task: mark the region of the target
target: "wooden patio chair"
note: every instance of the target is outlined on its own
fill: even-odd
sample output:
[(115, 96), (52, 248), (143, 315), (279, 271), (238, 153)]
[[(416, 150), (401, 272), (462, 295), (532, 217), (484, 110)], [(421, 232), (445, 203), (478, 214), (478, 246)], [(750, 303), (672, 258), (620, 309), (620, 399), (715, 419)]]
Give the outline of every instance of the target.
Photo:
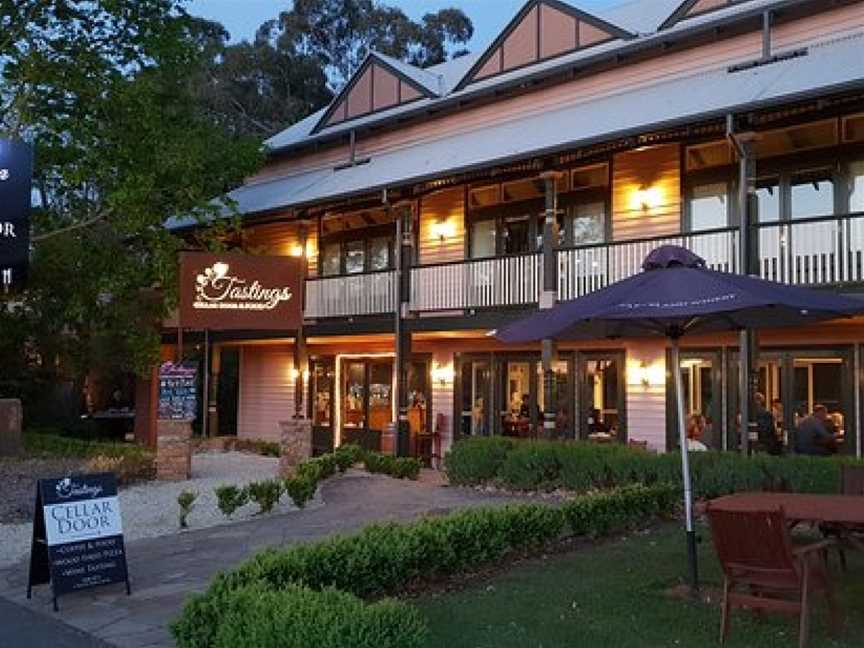
[(804, 648), (808, 642), (811, 598), (814, 593), (824, 592), (828, 600), (832, 630), (836, 631), (840, 624), (840, 611), (835, 598), (826, 565), (825, 554), (834, 541), (827, 540), (801, 547), (793, 546), (783, 511), (735, 512), (712, 510), (709, 503), (708, 511), (715, 546), (724, 574), (720, 646), (725, 645), (730, 630), (730, 616), (732, 608), (747, 608), (760, 612), (764, 611), (799, 615), (799, 647)]
[[(833, 538), (837, 540), (836, 546), (840, 559), (842, 568), (845, 573), (848, 569), (846, 554), (847, 545), (860, 549), (864, 546), (864, 526), (849, 527), (844, 525), (830, 524), (821, 524), (819, 528), (826, 538)], [(864, 497), (864, 466), (841, 465), (841, 495)]]

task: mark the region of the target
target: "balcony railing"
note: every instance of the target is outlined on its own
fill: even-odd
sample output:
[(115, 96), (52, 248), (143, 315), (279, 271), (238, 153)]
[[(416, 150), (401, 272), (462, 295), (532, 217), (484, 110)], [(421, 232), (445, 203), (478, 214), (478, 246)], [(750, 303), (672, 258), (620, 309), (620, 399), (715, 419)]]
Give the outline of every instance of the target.
[[(814, 286), (864, 283), (864, 213), (758, 225), (759, 250), (759, 273), (764, 278), (782, 283)], [(411, 270), (411, 311), (431, 313), (526, 306), (538, 303), (543, 284), (543, 259), (541, 253), (517, 256), (483, 259), (417, 267)], [(643, 260), (652, 250), (662, 245), (671, 244), (687, 247), (706, 260), (710, 268), (734, 273), (739, 271), (739, 229), (732, 227), (696, 233), (578, 247), (558, 251), (558, 299), (565, 301), (583, 296), (640, 272)], [(372, 315), (396, 312), (395, 272), (386, 272), (309, 280), (307, 284), (307, 318), (314, 319)]]
[(312, 319), (375, 315), (395, 312), (396, 304), (396, 274), (393, 270), (372, 273), (313, 279), (306, 282), (306, 303), (305, 318)]
[(854, 214), (849, 216), (812, 219), (789, 222), (761, 224), (759, 228), (760, 274), (763, 278), (786, 284), (815, 286), (864, 282), (864, 214)]
[(411, 274), (411, 309), (418, 312), (434, 312), (528, 305), (538, 302), (542, 286), (542, 254), (530, 254), (518, 256), (484, 259), (413, 268)]
[(559, 265), (559, 277), (558, 286), (559, 300), (566, 301), (578, 298), (641, 272), (643, 260), (653, 250), (664, 245), (676, 245), (686, 247), (705, 259), (711, 269), (729, 272), (737, 272), (739, 235), (736, 229), (727, 228), (717, 230), (666, 237), (601, 244), (562, 250), (558, 253)]

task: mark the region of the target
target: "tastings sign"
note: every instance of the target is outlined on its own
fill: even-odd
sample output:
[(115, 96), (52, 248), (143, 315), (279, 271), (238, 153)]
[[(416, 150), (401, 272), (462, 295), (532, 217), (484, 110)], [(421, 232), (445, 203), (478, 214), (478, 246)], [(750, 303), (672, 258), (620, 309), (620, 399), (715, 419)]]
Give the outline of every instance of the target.
[(26, 280), (29, 255), (30, 233), (31, 185), (33, 161), (32, 148), (22, 141), (0, 139), (0, 294), (8, 290), (22, 287)]
[(299, 329), (302, 324), (303, 280), (303, 258), (271, 256), (256, 256), (233, 253), (220, 254), (198, 253), (182, 253), (180, 267), (180, 322), (182, 327), (221, 330), (270, 330)]
[(97, 586), (125, 582), (128, 595), (130, 591), (116, 479), (112, 473), (99, 473), (38, 481), (27, 597), (31, 598), (32, 586), (51, 583), (55, 610), (57, 610), (57, 598), (61, 595)]

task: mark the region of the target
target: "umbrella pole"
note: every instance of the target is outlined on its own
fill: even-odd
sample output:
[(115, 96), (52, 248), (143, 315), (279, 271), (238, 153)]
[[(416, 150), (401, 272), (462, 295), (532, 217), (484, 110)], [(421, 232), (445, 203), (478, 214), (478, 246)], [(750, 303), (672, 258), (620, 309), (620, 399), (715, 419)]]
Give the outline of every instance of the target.
[(697, 542), (694, 524), (692, 487), (686, 429), (686, 424), (684, 406), (684, 392), (680, 366), (680, 349), (678, 337), (672, 337), (671, 342), (671, 363), (672, 361), (679, 434), (679, 443), (681, 451), (682, 473), (684, 488), (684, 494), (689, 575), (690, 584), (694, 592), (698, 591), (699, 585), (697, 551)]

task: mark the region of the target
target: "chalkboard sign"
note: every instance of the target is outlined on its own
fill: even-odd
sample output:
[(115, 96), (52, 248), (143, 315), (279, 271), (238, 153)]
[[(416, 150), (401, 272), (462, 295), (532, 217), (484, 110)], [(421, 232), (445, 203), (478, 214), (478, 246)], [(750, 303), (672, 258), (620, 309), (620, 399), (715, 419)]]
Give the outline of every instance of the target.
[(22, 288), (27, 278), (30, 242), (31, 185), (33, 162), (32, 146), (24, 142), (17, 140), (0, 139), (0, 294), (12, 289)]
[(174, 364), (169, 362), (162, 365), (159, 372), (159, 393), (158, 416), (159, 420), (191, 421), (196, 420), (198, 411), (197, 363), (190, 363)]
[(111, 473), (75, 475), (61, 479), (38, 480), (27, 597), (31, 597), (33, 586), (50, 583), (52, 588), (54, 611), (58, 609), (57, 602), (58, 596), (94, 587), (125, 582), (127, 594), (131, 594), (122, 528), (122, 521), (115, 476)]

